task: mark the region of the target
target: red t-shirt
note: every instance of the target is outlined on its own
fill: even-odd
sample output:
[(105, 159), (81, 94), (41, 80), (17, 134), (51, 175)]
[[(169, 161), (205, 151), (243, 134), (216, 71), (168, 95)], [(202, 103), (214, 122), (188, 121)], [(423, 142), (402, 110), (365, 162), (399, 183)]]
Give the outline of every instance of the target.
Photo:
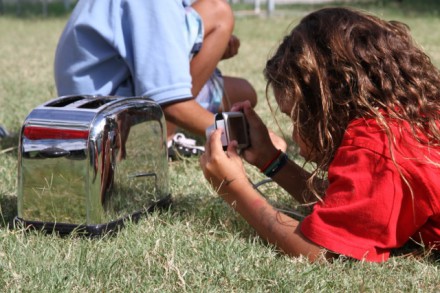
[[(400, 128), (396, 122), (390, 126), (395, 138), (395, 143), (392, 149), (398, 169), (391, 159), (388, 137), (373, 119), (358, 119), (351, 122), (328, 170), (329, 186), (322, 201), (315, 205), (313, 211), (301, 224), (301, 232), (313, 242), (331, 251), (358, 259), (378, 262), (387, 260), (392, 249), (402, 247), (409, 239), (429, 245), (440, 245), (440, 160), (439, 149), (423, 148), (417, 145), (409, 134), (409, 129), (407, 123), (402, 123)], [(436, 162), (436, 166), (428, 162)], [(402, 178), (402, 173), (406, 181)]]

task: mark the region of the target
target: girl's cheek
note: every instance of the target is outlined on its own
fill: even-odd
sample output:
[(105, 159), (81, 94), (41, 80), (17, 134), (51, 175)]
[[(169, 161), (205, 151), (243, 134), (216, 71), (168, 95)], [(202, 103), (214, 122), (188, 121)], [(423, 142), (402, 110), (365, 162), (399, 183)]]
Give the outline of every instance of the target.
[(294, 131), (292, 137), (294, 141), (297, 145), (299, 148), (299, 154), (306, 159), (309, 159), (306, 157), (308, 157), (310, 153), (306, 143), (302, 140), (297, 131)]

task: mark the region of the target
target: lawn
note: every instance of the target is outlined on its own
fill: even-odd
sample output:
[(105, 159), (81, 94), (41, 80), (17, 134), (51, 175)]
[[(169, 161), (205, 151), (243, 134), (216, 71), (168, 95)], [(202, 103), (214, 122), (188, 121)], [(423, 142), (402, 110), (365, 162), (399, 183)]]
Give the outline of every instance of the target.
[[(12, 133), (11, 137), (0, 141), (0, 288), (7, 292), (237, 292), (440, 292), (439, 260), (429, 254), (418, 258), (395, 255), (387, 263), (376, 264), (340, 259), (332, 263), (311, 264), (301, 258), (292, 259), (283, 255), (259, 238), (251, 228), (218, 197), (205, 181), (196, 158), (169, 163), (170, 187), (174, 202), (169, 209), (155, 212), (135, 223), (130, 223), (116, 235), (93, 238), (72, 236), (66, 237), (8, 228), (8, 224), (17, 213), (17, 145), (20, 128), (26, 116), (34, 107), (56, 96), (53, 78), (53, 59), (56, 43), (68, 16), (60, 14), (43, 18), (34, 14), (22, 16), (6, 13), (0, 19), (0, 122)], [(235, 33), (241, 38), (241, 53), (235, 58), (220, 64), (223, 74), (244, 76), (254, 84), (259, 96), (258, 112), (272, 129), (281, 133), (265, 98), (265, 83), (262, 73), (266, 60), (282, 37), (307, 12), (321, 7), (316, 4), (310, 6), (300, 5), (279, 6), (273, 16), (253, 15), (251, 6), (241, 5), (234, 6), (237, 15)], [(417, 42), (423, 47), (436, 65), (440, 67), (440, 30), (439, 5), (434, 1), (403, 1), (402, 5), (389, 1), (364, 1), (360, 4), (351, 4), (388, 19), (402, 20), (409, 25)], [(296, 203), (270, 183), (262, 186), (261, 190), (269, 199), (285, 209), (295, 209)], [(246, 165), (253, 183), (264, 179), (256, 169)], [(288, 137), (290, 130), (288, 120), (278, 119), (282, 130)], [(293, 144), (289, 149), (290, 156), (298, 160)]]

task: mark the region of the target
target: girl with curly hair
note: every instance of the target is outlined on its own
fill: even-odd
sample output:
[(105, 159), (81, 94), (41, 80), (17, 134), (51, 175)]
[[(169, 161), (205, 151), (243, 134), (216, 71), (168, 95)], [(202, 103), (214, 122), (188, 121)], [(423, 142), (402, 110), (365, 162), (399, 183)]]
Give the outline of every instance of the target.
[(315, 169), (310, 173), (286, 157), (281, 139), (270, 134), (249, 103), (243, 102), (235, 105), (232, 110), (243, 111), (249, 123), (251, 146), (240, 154), (247, 162), (257, 167), (301, 203), (316, 202), (311, 213), (300, 222), (277, 210), (249, 183), (234, 141), (224, 153), (220, 140), (221, 130), (213, 132), (206, 144), (206, 153), (199, 159), (205, 176), (222, 197), (241, 214), (260, 236), (291, 256), (304, 256), (313, 261), (322, 257), (331, 258), (341, 255), (355, 259), (378, 262), (387, 260), (394, 249), (402, 247), (409, 242), (417, 243), (426, 249), (437, 249), (440, 245), (440, 73), (427, 56), (412, 40), (407, 26), (400, 22), (386, 21), (356, 10), (345, 8), (325, 8), (309, 14), (285, 37), (272, 57), (267, 62), (264, 73), (267, 80), (267, 90), (272, 89), (280, 110), (291, 118), (293, 129), (292, 136), (306, 162), (312, 162)]

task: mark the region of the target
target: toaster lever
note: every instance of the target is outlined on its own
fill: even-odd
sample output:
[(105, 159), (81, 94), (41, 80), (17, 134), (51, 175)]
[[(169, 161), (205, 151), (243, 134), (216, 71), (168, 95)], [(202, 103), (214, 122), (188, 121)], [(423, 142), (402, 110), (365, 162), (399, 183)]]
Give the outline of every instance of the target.
[(47, 158), (57, 158), (66, 156), (70, 155), (70, 152), (66, 150), (60, 148), (54, 147), (51, 147), (44, 149), (39, 152), (40, 156)]

